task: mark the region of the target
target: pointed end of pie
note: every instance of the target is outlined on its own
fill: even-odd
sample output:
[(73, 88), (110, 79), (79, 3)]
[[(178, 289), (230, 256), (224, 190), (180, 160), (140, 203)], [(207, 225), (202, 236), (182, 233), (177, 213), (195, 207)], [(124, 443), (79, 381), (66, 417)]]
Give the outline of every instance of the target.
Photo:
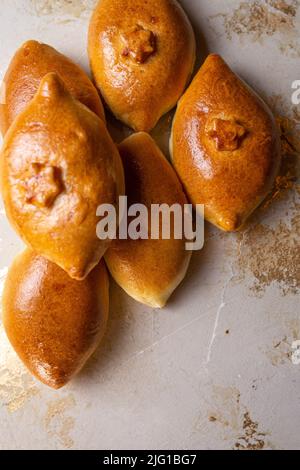
[(56, 98), (63, 95), (68, 93), (67, 92), (64, 83), (60, 77), (55, 73), (48, 73), (42, 80), (39, 87), (38, 94), (38, 95), (48, 99)]
[(209, 54), (205, 61), (207, 63), (224, 63), (224, 61), (222, 57), (218, 54), (214, 53), (210, 54)]
[(41, 43), (35, 40), (26, 40), (28, 41), (24, 42), (20, 48), (20, 52), (22, 52), (26, 58), (31, 52), (33, 52), (42, 45), (41, 44)]
[(66, 373), (66, 370), (62, 369), (59, 364), (55, 365), (55, 363), (50, 364), (46, 364), (42, 362), (38, 362), (31, 363), (27, 362), (30, 371), (35, 377), (35, 378), (48, 387), (54, 390), (59, 390), (66, 386), (70, 381), (73, 376), (77, 372), (71, 370)]
[(223, 69), (225, 66), (225, 68), (229, 68), (227, 64), (223, 58), (219, 55), (215, 53), (211, 53), (206, 59), (200, 70), (201, 71), (208, 69), (206, 68), (217, 70)]
[(47, 380), (46, 379), (41, 377), (36, 375), (37, 379), (50, 388), (57, 391), (61, 389), (67, 385), (69, 383), (70, 379), (50, 378), (52, 379)]
[(235, 213), (231, 213), (227, 212), (226, 214), (220, 215), (221, 214), (214, 215), (206, 213), (206, 219), (211, 223), (217, 227), (225, 232), (235, 232), (239, 230), (243, 224), (244, 221), (240, 215)]

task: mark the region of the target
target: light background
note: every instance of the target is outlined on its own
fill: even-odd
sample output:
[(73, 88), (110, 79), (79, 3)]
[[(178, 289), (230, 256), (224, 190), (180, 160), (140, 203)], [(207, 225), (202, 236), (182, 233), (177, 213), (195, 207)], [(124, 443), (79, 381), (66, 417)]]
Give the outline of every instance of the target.
[[(207, 225), (205, 250), (194, 255), (187, 278), (163, 311), (157, 311), (138, 305), (113, 284), (111, 288), (111, 316), (108, 334), (103, 344), (81, 374), (66, 388), (57, 392), (49, 390), (28, 375), (10, 347), (0, 325), (0, 448), (5, 449), (213, 449), (254, 448), (277, 449), (300, 448), (300, 367), (291, 362), (292, 342), (300, 338), (299, 305), (299, 186), (293, 182), (291, 190), (282, 192), (270, 206), (257, 212), (244, 233), (227, 235)], [(199, 62), (209, 51), (221, 53), (235, 71), (248, 81), (270, 104), (276, 113), (289, 118), (284, 124), (294, 132), (296, 148), (300, 121), (300, 108), (291, 104), (292, 82), (300, 77), (300, 2), (268, 0), (241, 2), (237, 0), (187, 0), (181, 2), (192, 19), (198, 41)], [(14, 52), (27, 39), (36, 39), (51, 44), (87, 68), (86, 35), (89, 17), (95, 1), (49, 1), (1, 0), (0, 29), (0, 79)], [(10, 228), (1, 209), (0, 218), (0, 286), (4, 280), (9, 265), (22, 246)], [(170, 116), (166, 116), (153, 133), (162, 147), (166, 148)], [(112, 122), (113, 135), (119, 140), (129, 131)], [(297, 151), (293, 157), (286, 157), (292, 176), (296, 170)]]

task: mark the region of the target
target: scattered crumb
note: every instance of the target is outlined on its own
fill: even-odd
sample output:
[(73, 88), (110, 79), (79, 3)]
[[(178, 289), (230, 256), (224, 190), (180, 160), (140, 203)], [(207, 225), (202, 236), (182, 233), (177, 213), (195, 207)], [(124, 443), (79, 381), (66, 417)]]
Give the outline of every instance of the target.
[(251, 419), (250, 414), (247, 410), (243, 416), (243, 433), (238, 439), (234, 446), (234, 450), (260, 450), (264, 449), (266, 445), (265, 441), (266, 433), (258, 432), (259, 424)]
[(9, 343), (2, 325), (0, 325), (0, 404), (5, 406), (10, 413), (16, 412), (23, 408), (31, 399), (39, 393), (39, 389), (35, 380), (27, 371), (19, 359)]
[(281, 136), (281, 143), (282, 163), (280, 171), (275, 183), (274, 189), (273, 191), (261, 207), (261, 209), (267, 209), (274, 200), (282, 199), (286, 197), (289, 193), (297, 184), (300, 174), (300, 114), (299, 107), (295, 106), (287, 106), (283, 99), (280, 95), (274, 95), (268, 100), (268, 103), (273, 112), (276, 117)]
[(82, 17), (87, 18), (95, 7), (99, 0), (30, 0), (29, 5), (30, 12), (34, 14), (39, 17), (44, 16), (56, 15), (69, 17), (70, 22), (72, 19), (78, 19)]
[[(223, 387), (214, 385), (211, 393), (213, 406), (208, 416), (208, 421), (224, 427), (224, 440), (232, 440), (232, 445), (234, 450), (257, 450), (274, 448), (267, 438), (269, 433), (260, 431), (258, 423), (251, 418), (251, 414), (247, 408), (242, 402), (240, 391), (233, 387)], [(256, 380), (252, 382), (255, 385)]]
[(300, 273), (299, 269), (300, 261), (300, 216), (299, 212), (292, 217), (290, 224), (280, 221), (275, 228), (258, 223), (253, 225), (244, 233), (238, 234), (240, 241), (240, 248), (237, 260), (237, 265), (239, 272), (240, 278), (245, 279), (250, 272), (254, 280), (250, 288), (252, 292), (258, 295), (263, 294), (267, 287), (276, 284), (280, 288), (282, 295), (292, 294), (297, 295), (300, 289)]
[(283, 336), (282, 339), (275, 341), (274, 342), (271, 348), (266, 351), (264, 351), (273, 366), (277, 367), (291, 362), (292, 356), (292, 346), (293, 342), (299, 340), (300, 336), (300, 322), (298, 319), (286, 321), (286, 328), (289, 332), (288, 335)]
[(300, 4), (299, 0), (258, 0), (249, 2), (243, 1), (232, 11), (211, 16), (210, 21), (218, 19), (222, 20), (225, 33), (228, 39), (231, 40), (235, 34), (241, 38), (245, 36), (255, 42), (261, 42), (263, 38), (273, 36), (278, 33), (280, 39), (278, 45), (281, 52), (291, 57), (300, 57), (300, 44), (298, 35), (297, 12)]
[(74, 427), (75, 421), (73, 417), (66, 415), (66, 412), (72, 409), (76, 404), (75, 400), (72, 394), (66, 397), (66, 398), (50, 401), (47, 406), (47, 411), (46, 415), (44, 419), (45, 427), (49, 437), (53, 438), (58, 441), (59, 444), (65, 448), (69, 449), (73, 447), (74, 442), (70, 435)]
[[(278, 285), (283, 295), (299, 293), (300, 281), (299, 263), (300, 259), (300, 185), (298, 184), (300, 172), (300, 114), (297, 107), (289, 107), (280, 95), (275, 95), (267, 100), (276, 117), (281, 131), (282, 165), (273, 190), (257, 212), (259, 219), (258, 223), (253, 221), (245, 230), (237, 235), (239, 246), (237, 258), (238, 280), (243, 280), (250, 274), (253, 280), (250, 287), (251, 291), (260, 297), (265, 292), (266, 288), (274, 284)], [(275, 203), (286, 203), (286, 211), (281, 210), (282, 219), (270, 226), (260, 222), (266, 211), (273, 207)]]

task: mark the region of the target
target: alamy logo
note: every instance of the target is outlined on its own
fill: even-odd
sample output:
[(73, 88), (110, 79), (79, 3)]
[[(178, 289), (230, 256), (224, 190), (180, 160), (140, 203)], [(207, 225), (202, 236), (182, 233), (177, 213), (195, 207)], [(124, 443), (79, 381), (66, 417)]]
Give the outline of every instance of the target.
[(292, 95), (292, 103), (295, 105), (299, 105), (300, 103), (300, 80), (297, 80), (292, 83), (292, 89), (294, 89), (295, 90)]
[(204, 243), (204, 205), (196, 205), (195, 215), (193, 218), (193, 208), (191, 204), (179, 205), (181, 204), (174, 204), (170, 206), (166, 204), (152, 204), (150, 208), (142, 204), (134, 204), (128, 207), (128, 203), (126, 195), (119, 198), (119, 212), (112, 204), (103, 204), (98, 207), (96, 215), (101, 218), (97, 226), (97, 235), (100, 240), (115, 239), (124, 240), (128, 239), (135, 240), (156, 240), (160, 239), (165, 240), (173, 239), (180, 240), (185, 240), (185, 249), (189, 251), (202, 250)]

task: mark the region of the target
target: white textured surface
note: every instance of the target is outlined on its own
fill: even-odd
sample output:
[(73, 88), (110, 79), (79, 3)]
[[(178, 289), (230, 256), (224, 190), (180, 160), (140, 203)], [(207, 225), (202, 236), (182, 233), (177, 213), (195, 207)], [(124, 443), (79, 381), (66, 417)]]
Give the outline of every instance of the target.
[[(60, 392), (54, 392), (39, 384), (26, 373), (7, 343), (3, 330), (0, 331), (0, 449), (101, 449), (168, 448), (231, 449), (239, 446), (283, 449), (300, 447), (300, 367), (291, 363), (291, 347), (293, 340), (300, 339), (298, 266), (292, 266), (299, 248), (299, 193), (295, 187), (265, 210), (259, 210), (243, 235), (225, 235), (208, 226), (205, 248), (201, 253), (195, 254), (186, 280), (163, 311), (156, 311), (139, 306), (113, 285), (111, 291), (111, 322), (105, 342), (78, 378)], [(299, 1), (289, 1), (187, 0), (181, 2), (192, 18), (201, 49), (199, 56), (204, 56), (207, 50), (221, 53), (236, 71), (272, 103), (277, 102), (281, 113), (291, 115), (291, 82), (300, 78), (300, 12)], [(0, 77), (2, 77), (15, 50), (23, 41), (33, 38), (49, 43), (87, 67), (86, 33), (90, 8), (96, 2), (1, 0), (0, 32)], [(0, 287), (5, 277), (7, 267), (22, 245), (10, 229), (1, 209), (0, 214)], [(266, 23), (259, 19), (251, 30), (251, 5), (259, 9)], [(154, 133), (163, 145), (167, 126), (163, 122)], [(277, 4), (293, 6), (298, 13), (289, 15), (276, 9)], [(117, 136), (127, 133), (119, 126)], [(294, 125), (297, 121), (297, 110), (294, 106)]]

